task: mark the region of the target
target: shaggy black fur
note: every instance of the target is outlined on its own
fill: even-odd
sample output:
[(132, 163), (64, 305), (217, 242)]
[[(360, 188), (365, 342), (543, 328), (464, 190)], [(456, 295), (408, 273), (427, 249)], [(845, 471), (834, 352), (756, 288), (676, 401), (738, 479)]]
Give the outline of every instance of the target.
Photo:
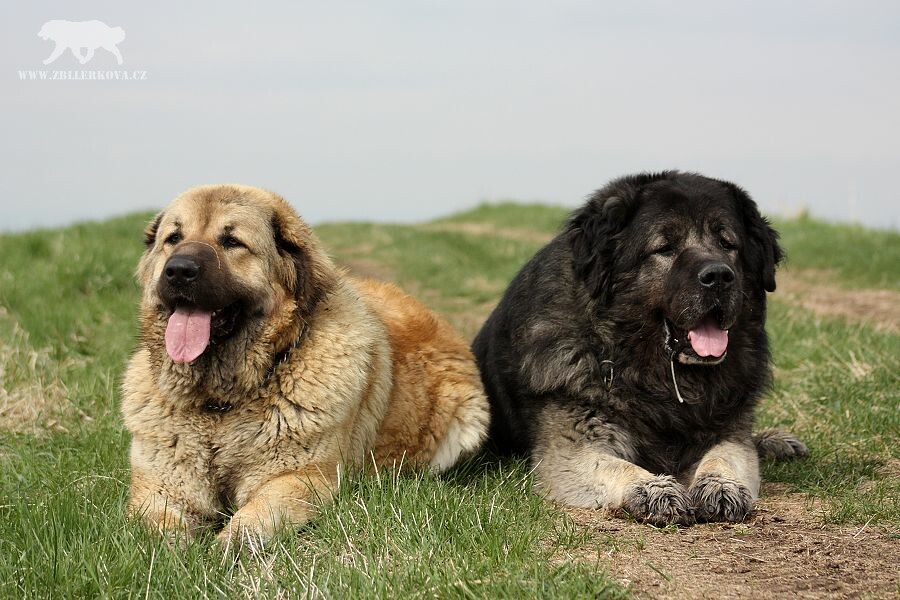
[[(754, 407), (770, 380), (769, 349), (765, 328), (766, 292), (775, 290), (775, 269), (782, 256), (776, 234), (745, 191), (733, 184), (693, 174), (672, 171), (619, 178), (595, 193), (584, 207), (574, 212), (563, 231), (523, 266), (472, 345), (492, 407), (491, 443), (499, 454), (530, 453), (544, 408), (557, 403), (573, 416), (575, 429), (600, 421), (627, 433), (635, 463), (653, 473), (681, 474), (719, 440), (750, 437)], [(729, 332), (727, 352), (721, 363), (697, 356), (686, 342), (686, 332), (705, 319), (713, 319)], [(705, 286), (698, 282), (699, 272), (711, 264), (732, 270), (735, 280), (727, 286)], [(672, 360), (683, 403), (677, 399), (671, 371)]]

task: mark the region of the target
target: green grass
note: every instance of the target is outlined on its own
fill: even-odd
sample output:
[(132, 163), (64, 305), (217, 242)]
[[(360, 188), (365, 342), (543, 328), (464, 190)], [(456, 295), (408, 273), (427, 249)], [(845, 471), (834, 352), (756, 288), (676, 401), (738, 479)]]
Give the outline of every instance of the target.
[(798, 433), (810, 446), (812, 454), (808, 461), (765, 464), (764, 479), (789, 483), (795, 490), (807, 492), (825, 500), (822, 517), (829, 523), (872, 522), (897, 532), (900, 527), (900, 479), (897, 472), (900, 452), (900, 335), (875, 332), (869, 327), (813, 318), (799, 309), (777, 302), (772, 305), (768, 327), (772, 337), (776, 371), (774, 391), (764, 402), (759, 420), (762, 424), (784, 426)]
[(785, 266), (790, 269), (813, 269), (825, 271), (824, 276), (845, 287), (862, 287), (900, 290), (900, 235), (895, 231), (871, 230), (860, 226), (838, 225), (803, 217), (795, 220), (776, 220), (775, 225), (781, 235), (782, 244), (788, 251)]
[(344, 486), (335, 502), (314, 522), (299, 532), (281, 532), (268, 555), (235, 563), (225, 560), (209, 538), (175, 549), (123, 516), (127, 473), (119, 455), (127, 442), (120, 431), (94, 432), (115, 443), (98, 454), (95, 439), (43, 440), (33, 445), (32, 452), (5, 464), (4, 488), (15, 490), (12, 506), (3, 508), (2, 566), (0, 588), (3, 597), (48, 596), (82, 597), (148, 595), (159, 598), (208, 597), (299, 597), (320, 591), (331, 597), (414, 597), (418, 596), (497, 597), (622, 597), (622, 592), (590, 564), (561, 564), (553, 568), (546, 566), (554, 551), (584, 544), (585, 535), (529, 492), (531, 481), (520, 465), (483, 465), (473, 462), (440, 479), (427, 473), (405, 477), (382, 471), (381, 477), (355, 477)]
[(552, 234), (559, 231), (569, 213), (570, 209), (559, 206), (554, 206), (538, 204), (524, 204), (512, 202), (485, 203), (467, 211), (459, 213), (437, 220), (438, 223), (468, 223), (487, 224), (503, 228), (522, 229)]
[[(841, 285), (900, 290), (900, 235), (893, 231), (867, 229), (861, 226), (829, 223), (804, 216), (796, 219), (773, 219), (773, 224), (780, 234), (783, 247), (787, 250), (786, 269), (813, 269), (824, 271), (823, 275)], [(517, 228), (549, 234), (558, 233), (571, 210), (565, 207), (531, 204), (505, 203), (483, 204), (470, 210), (441, 219), (437, 223), (470, 223), (487, 224), (503, 228)]]
[[(206, 540), (173, 549), (122, 516), (127, 489), (127, 439), (118, 414), (120, 376), (135, 339), (138, 290), (131, 276), (142, 248), (141, 232), (149, 215), (136, 215), (106, 222), (0, 237), (0, 597), (211, 596), (448, 597), (616, 597), (625, 594), (596, 564), (552, 560), (589, 539), (565, 513), (531, 494), (529, 471), (521, 464), (470, 463), (443, 477), (420, 475), (351, 478), (321, 518), (299, 532), (281, 533), (273, 554), (226, 564)], [(762, 406), (760, 424), (789, 427), (809, 443), (813, 456), (804, 462), (764, 464), (764, 477), (819, 499), (823, 523), (866, 523), (896, 533), (900, 530), (900, 489), (896, 475), (900, 429), (900, 336), (836, 319), (825, 319), (778, 300), (772, 303), (771, 324), (777, 384)], [(553, 206), (486, 205), (424, 226), (329, 224), (316, 229), (338, 259), (368, 266), (416, 293), (471, 337), (512, 276), (541, 244), (536, 235), (508, 235), (511, 229), (549, 234), (557, 230), (567, 211)], [(899, 235), (800, 219), (778, 223), (794, 269), (827, 271), (828, 282), (837, 286), (897, 289)], [(483, 229), (451, 227), (447, 224), (476, 224)]]
[(380, 265), (388, 272), (375, 275), (392, 278), (410, 292), (422, 298), (429, 306), (447, 316), (467, 337), (471, 338), (503, 291), (506, 285), (537, 248), (537, 243), (498, 236), (472, 235), (454, 231), (424, 230), (409, 226), (360, 224), (342, 225), (333, 224), (320, 226), (317, 232), (339, 258), (353, 264), (358, 261)]

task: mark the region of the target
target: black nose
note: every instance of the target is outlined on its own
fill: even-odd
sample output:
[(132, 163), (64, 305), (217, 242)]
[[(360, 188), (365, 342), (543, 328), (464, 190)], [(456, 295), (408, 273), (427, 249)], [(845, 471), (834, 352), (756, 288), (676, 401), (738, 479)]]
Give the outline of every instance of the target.
[(197, 279), (201, 270), (200, 266), (194, 259), (184, 256), (173, 256), (167, 262), (164, 268), (164, 274), (167, 281), (172, 285), (182, 285), (190, 283)]
[(702, 267), (698, 274), (698, 278), (701, 285), (707, 288), (713, 288), (726, 289), (730, 288), (735, 279), (735, 273), (728, 265), (722, 262), (711, 262)]

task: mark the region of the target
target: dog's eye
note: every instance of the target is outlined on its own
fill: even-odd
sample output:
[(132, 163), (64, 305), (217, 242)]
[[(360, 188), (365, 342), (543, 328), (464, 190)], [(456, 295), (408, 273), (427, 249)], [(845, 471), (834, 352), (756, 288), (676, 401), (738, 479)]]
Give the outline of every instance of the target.
[(653, 254), (664, 256), (672, 256), (674, 253), (674, 247), (671, 243), (666, 243), (659, 246), (652, 251), (652, 255)]
[(173, 245), (177, 244), (182, 241), (183, 235), (178, 231), (171, 233), (165, 240), (164, 243), (167, 245)]
[(719, 244), (724, 250), (729, 251), (736, 250), (737, 248), (736, 244), (732, 243), (732, 242), (725, 238), (720, 238)]
[(245, 245), (232, 235), (224, 235), (220, 237), (219, 242), (225, 249), (232, 248), (246, 247)]

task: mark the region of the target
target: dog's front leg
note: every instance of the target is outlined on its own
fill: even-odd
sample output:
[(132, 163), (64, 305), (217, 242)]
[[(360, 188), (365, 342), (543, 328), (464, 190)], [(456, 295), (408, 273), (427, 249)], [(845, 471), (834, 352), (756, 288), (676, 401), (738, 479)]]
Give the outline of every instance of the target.
[(67, 46), (58, 42), (57, 41), (53, 51), (49, 57), (42, 62), (46, 65), (53, 62), (60, 57), (67, 48)]
[(542, 416), (533, 456), (537, 489), (550, 498), (572, 506), (596, 508), (623, 509), (635, 518), (656, 524), (689, 523), (692, 518), (689, 498), (684, 487), (670, 475), (656, 475), (633, 463), (635, 452), (625, 432), (595, 416), (587, 416), (557, 407), (547, 407)]
[(689, 491), (698, 519), (705, 521), (742, 521), (751, 511), (759, 492), (760, 480), (758, 454), (753, 442), (748, 435), (745, 439), (740, 438), (722, 442), (711, 448), (697, 464)]
[(156, 477), (133, 467), (130, 497), (127, 510), (128, 514), (139, 518), (170, 539), (191, 539), (202, 520), (202, 516), (190, 510), (187, 504), (166, 492), (166, 485)]
[(329, 470), (324, 467), (312, 466), (305, 469), (286, 473), (270, 478), (255, 490), (248, 499), (234, 514), (217, 538), (224, 547), (259, 547), (270, 539), (278, 527), (288, 524), (299, 525), (311, 519), (323, 503), (329, 501), (337, 489), (338, 481), (336, 468), (333, 464)]
[(115, 56), (119, 65), (123, 64), (123, 59), (121, 54), (117, 47), (113, 43), (102, 47), (111, 52)]

